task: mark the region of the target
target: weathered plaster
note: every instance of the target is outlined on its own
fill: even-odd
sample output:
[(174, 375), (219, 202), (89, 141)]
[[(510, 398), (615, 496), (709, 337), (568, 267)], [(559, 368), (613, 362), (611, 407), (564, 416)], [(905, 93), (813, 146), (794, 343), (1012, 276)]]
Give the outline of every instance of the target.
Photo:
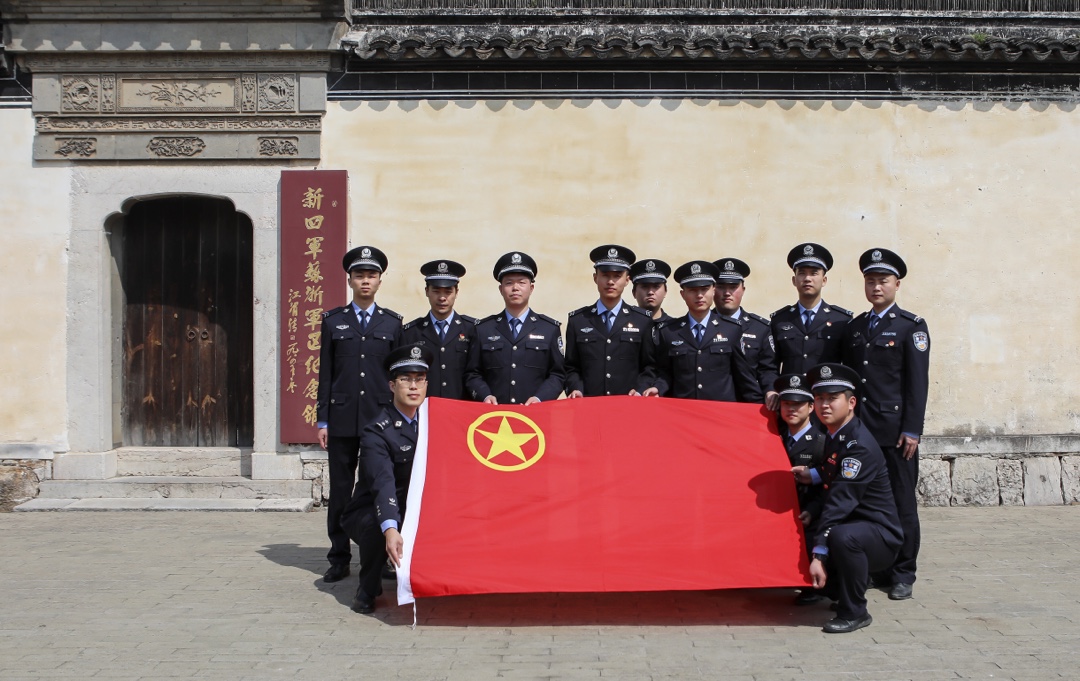
[(33, 119), (28, 109), (0, 109), (0, 233), (4, 242), (0, 252), (0, 319), (5, 320), (0, 330), (0, 411), (0, 444), (34, 443), (52, 449), (64, 449), (66, 441), (65, 354), (66, 329), (65, 298), (68, 251), (67, 236), (70, 219), (69, 169), (32, 166)]
[[(461, 312), (484, 316), (501, 308), (490, 268), (499, 254), (519, 248), (534, 256), (540, 267), (532, 307), (557, 318), (596, 298), (587, 252), (598, 244), (616, 242), (677, 265), (692, 258), (741, 257), (753, 267), (744, 304), (762, 315), (796, 300), (784, 258), (791, 245), (807, 239), (826, 244), (837, 259), (824, 293), (827, 301), (858, 311), (867, 309), (856, 261), (863, 250), (878, 245), (899, 251), (910, 264), (897, 303), (927, 318), (933, 342), (927, 435), (1065, 434), (1080, 429), (1080, 412), (1067, 408), (1080, 394), (1076, 367), (1061, 349), (1080, 328), (1080, 310), (1062, 290), (1066, 266), (1080, 257), (1080, 244), (1071, 227), (1078, 199), (1070, 161), (1080, 150), (1080, 117), (1069, 105), (937, 105), (930, 103), (653, 100), (330, 102), (324, 124), (323, 167), (350, 170), (351, 244), (372, 243), (386, 250), (391, 262), (379, 300), (410, 318), (426, 309), (418, 265), (437, 256), (458, 259), (469, 268), (458, 299)], [(685, 311), (673, 286), (665, 308), (674, 315)]]

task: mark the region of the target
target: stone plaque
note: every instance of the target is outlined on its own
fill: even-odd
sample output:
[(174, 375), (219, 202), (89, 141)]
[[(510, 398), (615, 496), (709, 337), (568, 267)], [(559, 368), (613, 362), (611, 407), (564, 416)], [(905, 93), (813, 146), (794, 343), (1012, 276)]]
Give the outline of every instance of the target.
[(120, 77), (118, 87), (117, 112), (189, 112), (240, 113), (241, 85), (239, 77), (187, 78), (136, 78)]

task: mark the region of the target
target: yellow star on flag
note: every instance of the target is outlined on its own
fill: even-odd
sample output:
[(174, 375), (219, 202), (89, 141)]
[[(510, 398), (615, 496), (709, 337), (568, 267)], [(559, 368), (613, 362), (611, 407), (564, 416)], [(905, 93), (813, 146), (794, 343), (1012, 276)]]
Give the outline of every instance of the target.
[(489, 461), (503, 452), (508, 452), (524, 462), (528, 460), (521, 447), (537, 436), (537, 433), (514, 433), (507, 419), (504, 415), (499, 426), (498, 432), (483, 431), (478, 429), (476, 432), (488, 438), (492, 443), (486, 458)]

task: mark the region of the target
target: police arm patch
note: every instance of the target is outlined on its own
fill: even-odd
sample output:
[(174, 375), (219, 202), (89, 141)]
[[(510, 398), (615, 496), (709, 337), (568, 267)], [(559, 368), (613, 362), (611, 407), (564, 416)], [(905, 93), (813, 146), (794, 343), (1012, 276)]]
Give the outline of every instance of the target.
[(928, 334), (919, 330), (913, 334), (912, 338), (916, 349), (922, 352), (926, 352), (929, 347), (929, 341)]
[(841, 465), (841, 473), (844, 479), (855, 479), (861, 470), (862, 463), (858, 458), (849, 457), (842, 460)]

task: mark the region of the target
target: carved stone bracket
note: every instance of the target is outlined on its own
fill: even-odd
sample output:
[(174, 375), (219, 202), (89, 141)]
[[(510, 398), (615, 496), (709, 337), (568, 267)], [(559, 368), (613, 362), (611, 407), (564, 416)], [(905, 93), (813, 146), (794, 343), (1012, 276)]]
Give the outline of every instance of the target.
[(154, 137), (147, 146), (148, 151), (159, 157), (171, 158), (186, 157), (193, 157), (198, 155), (206, 149), (205, 141), (197, 137)]
[(268, 157), (295, 157), (299, 155), (298, 138), (294, 137), (260, 137), (258, 149), (260, 155)]
[(77, 138), (73, 137), (57, 137), (56, 141), (58, 145), (54, 153), (58, 156), (66, 158), (74, 156), (85, 158), (91, 158), (96, 155), (97, 151), (96, 144), (96, 138), (90, 137)]

